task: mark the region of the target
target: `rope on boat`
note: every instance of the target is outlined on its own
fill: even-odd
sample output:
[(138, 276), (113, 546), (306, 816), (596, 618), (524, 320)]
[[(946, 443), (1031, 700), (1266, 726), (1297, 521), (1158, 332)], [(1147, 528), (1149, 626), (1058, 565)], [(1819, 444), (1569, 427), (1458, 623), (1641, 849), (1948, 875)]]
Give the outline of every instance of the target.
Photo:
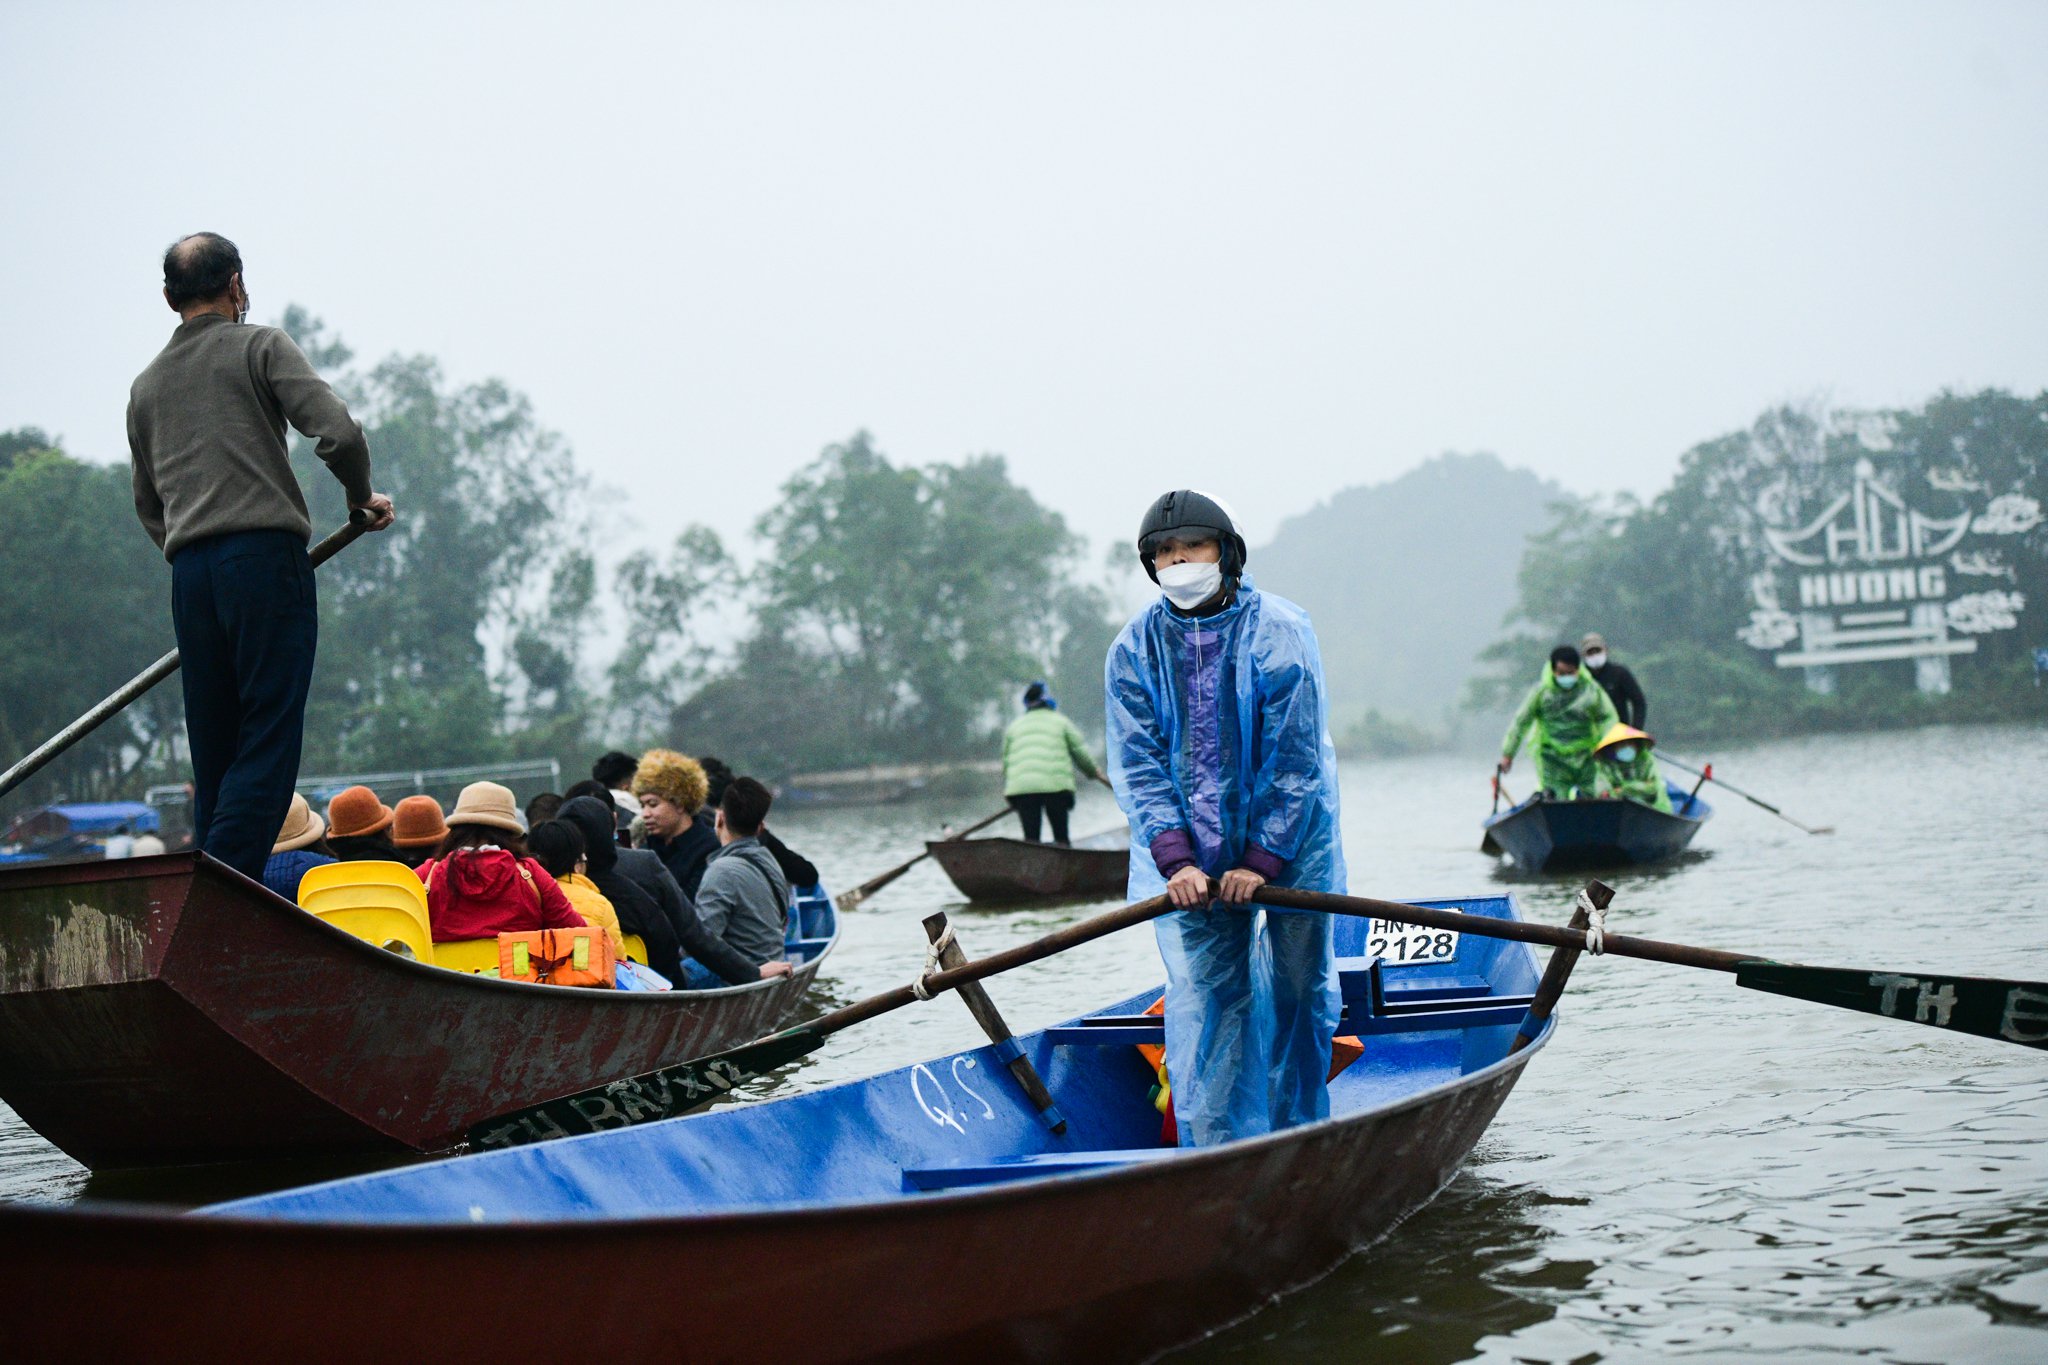
[(911, 985), (912, 994), (920, 1001), (929, 1001), (931, 995), (925, 984), (926, 979), (939, 964), (941, 956), (955, 941), (954, 928), (949, 922), (940, 935), (928, 943), (924, 966)]
[(1604, 954), (1605, 907), (1595, 904), (1587, 889), (1580, 889), (1576, 899), (1577, 908), (1587, 915), (1589, 926), (1586, 930), (1586, 950), (1595, 955)]

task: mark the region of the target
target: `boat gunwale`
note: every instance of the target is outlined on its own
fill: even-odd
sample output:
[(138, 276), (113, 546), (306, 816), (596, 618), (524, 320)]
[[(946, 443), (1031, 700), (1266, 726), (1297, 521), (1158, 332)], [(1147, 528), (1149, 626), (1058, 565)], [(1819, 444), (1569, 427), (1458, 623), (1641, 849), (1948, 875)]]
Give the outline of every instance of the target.
[[(529, 1000), (537, 990), (602, 1006), (642, 1007), (655, 1004), (672, 1008), (696, 1000), (727, 999), (786, 986), (797, 978), (815, 976), (819, 966), (837, 945), (842, 930), (835, 902), (833, 932), (813, 956), (792, 965), (788, 977), (769, 977), (755, 982), (697, 990), (643, 991), (607, 990), (498, 979), (421, 962), (384, 949), (335, 926), (281, 896), (267, 886), (197, 849), (135, 859), (45, 865), (42, 869), (115, 869), (87, 876), (68, 875), (36, 882), (36, 888), (113, 881), (141, 881), (174, 875), (195, 883), (208, 874), (220, 874), (257, 914), (288, 910), (298, 929), (310, 928), (377, 970), (416, 974), (419, 982), (460, 990), (464, 985), (489, 991), (514, 992)], [(0, 910), (15, 873), (0, 869)], [(123, 875), (122, 864), (157, 864), (141, 875)], [(4, 994), (31, 995), (86, 987), (64, 986)]]

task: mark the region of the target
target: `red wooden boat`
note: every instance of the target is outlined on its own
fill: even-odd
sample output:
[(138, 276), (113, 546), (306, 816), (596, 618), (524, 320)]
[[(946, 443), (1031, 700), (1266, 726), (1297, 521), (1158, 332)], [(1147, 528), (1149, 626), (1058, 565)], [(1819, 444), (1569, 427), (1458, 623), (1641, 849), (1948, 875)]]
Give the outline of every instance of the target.
[(204, 855), (186, 853), (131, 860), (0, 869), (0, 1097), (46, 1139), (93, 1168), (234, 1160), (355, 1151), (439, 1151), (460, 1143), (469, 1125), (494, 1113), (747, 1041), (779, 1027), (806, 991), (837, 934), (831, 903), (820, 891), (798, 906), (790, 976), (723, 990), (638, 993), (507, 983), (416, 963), (340, 931)]

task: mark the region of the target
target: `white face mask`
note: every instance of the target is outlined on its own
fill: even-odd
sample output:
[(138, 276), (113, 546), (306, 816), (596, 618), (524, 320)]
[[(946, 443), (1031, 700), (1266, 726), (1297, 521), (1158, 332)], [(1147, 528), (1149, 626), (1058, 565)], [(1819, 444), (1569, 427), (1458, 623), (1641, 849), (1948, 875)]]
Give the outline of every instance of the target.
[(1567, 689), (1574, 688), (1579, 684), (1580, 676), (1577, 671), (1567, 674), (1553, 673), (1553, 679), (1556, 686)]
[(1604, 666), (1607, 657), (1604, 652), (1590, 652), (1583, 656), (1587, 667), (1596, 670)]
[(1156, 573), (1161, 591), (1172, 605), (1184, 611), (1192, 610), (1216, 594), (1222, 583), (1220, 563), (1183, 562), (1159, 568)]
[(1615, 759), (1621, 763), (1632, 763), (1637, 754), (1636, 748), (1631, 745), (1618, 746), (1613, 752)]

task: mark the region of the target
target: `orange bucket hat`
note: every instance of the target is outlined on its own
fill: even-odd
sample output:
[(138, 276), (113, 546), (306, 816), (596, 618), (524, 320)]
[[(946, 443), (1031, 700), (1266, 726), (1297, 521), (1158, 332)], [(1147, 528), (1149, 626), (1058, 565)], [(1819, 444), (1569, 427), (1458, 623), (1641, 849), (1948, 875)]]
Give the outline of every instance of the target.
[(441, 806), (431, 795), (416, 795), (403, 798), (393, 812), (393, 842), (395, 846), (408, 849), (438, 846), (447, 836), (448, 832)]
[(332, 798), (327, 808), (328, 833), (331, 838), (351, 838), (373, 835), (393, 825), (395, 813), (367, 786), (357, 785), (343, 790)]

